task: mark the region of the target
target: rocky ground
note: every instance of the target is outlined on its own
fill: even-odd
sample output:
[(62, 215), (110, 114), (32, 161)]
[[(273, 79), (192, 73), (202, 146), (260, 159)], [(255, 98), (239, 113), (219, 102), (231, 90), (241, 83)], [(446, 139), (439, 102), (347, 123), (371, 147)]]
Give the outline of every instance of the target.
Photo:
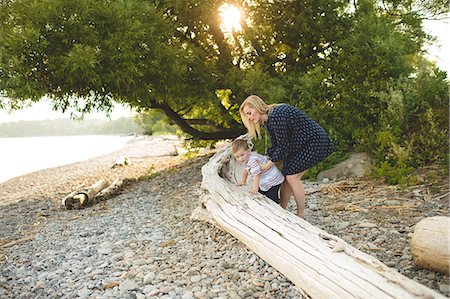
[[(233, 237), (207, 224), (191, 221), (189, 217), (199, 201), (201, 177), (201, 166), (205, 164), (212, 152), (207, 152), (191, 160), (180, 156), (160, 156), (171, 152), (178, 143), (172, 139), (141, 140), (118, 152), (84, 162), (37, 172), (0, 184), (0, 297), (5, 298), (292, 298), (302, 298), (292, 283)], [(432, 186), (422, 185), (403, 190), (370, 181), (343, 180), (335, 182), (306, 183), (307, 199), (306, 220), (323, 229), (342, 238), (359, 249), (374, 256), (390, 267), (444, 295), (449, 297), (449, 276), (414, 266), (408, 247), (415, 223), (424, 218), (437, 215), (448, 215), (449, 202), (447, 178)], [(118, 177), (127, 178), (127, 184), (117, 195), (92, 207), (81, 210), (66, 210), (59, 207), (60, 199), (81, 185), (87, 186), (102, 178), (113, 180)], [(130, 156), (133, 164), (112, 169), (113, 162), (124, 156)], [(292, 201), (288, 208), (294, 212), (295, 206)]]

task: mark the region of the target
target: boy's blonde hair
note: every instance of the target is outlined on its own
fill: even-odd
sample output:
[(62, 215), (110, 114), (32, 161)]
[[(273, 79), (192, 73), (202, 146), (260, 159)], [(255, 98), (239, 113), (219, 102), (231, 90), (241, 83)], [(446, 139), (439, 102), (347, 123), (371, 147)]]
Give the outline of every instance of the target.
[(269, 105), (264, 102), (259, 96), (255, 95), (249, 95), (243, 102), (240, 107), (240, 113), (242, 121), (250, 134), (253, 138), (257, 138), (261, 137), (260, 126), (260, 122), (256, 123), (249, 121), (243, 110), (247, 106), (253, 108), (257, 112), (261, 114), (268, 114), (270, 110), (274, 107), (280, 104), (273, 104)]
[(235, 154), (238, 150), (242, 149), (247, 150), (249, 150), (249, 145), (247, 141), (243, 139), (237, 139), (232, 142), (231, 147), (232, 153)]

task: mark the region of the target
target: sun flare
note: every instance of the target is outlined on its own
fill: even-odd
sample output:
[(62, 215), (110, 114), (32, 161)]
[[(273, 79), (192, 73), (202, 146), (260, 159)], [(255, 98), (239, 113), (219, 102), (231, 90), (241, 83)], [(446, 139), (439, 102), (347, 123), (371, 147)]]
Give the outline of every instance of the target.
[(238, 31), (242, 30), (241, 23), (241, 10), (235, 6), (227, 3), (225, 3), (219, 7), (219, 15), (221, 16), (222, 20), (221, 27), (223, 31), (223, 32), (227, 32), (229, 33), (234, 31)]

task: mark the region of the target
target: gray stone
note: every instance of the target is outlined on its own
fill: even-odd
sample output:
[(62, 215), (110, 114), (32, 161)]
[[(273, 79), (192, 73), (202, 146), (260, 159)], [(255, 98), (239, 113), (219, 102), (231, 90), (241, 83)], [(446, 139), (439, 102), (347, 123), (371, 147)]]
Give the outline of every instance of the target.
[(350, 222), (343, 222), (336, 224), (336, 228), (338, 231), (343, 230), (350, 226), (351, 225)]
[(119, 289), (123, 292), (125, 292), (138, 289), (139, 287), (137, 283), (133, 280), (126, 280), (121, 283), (120, 284)]
[(77, 294), (78, 296), (83, 298), (87, 298), (88, 297), (92, 294), (92, 290), (86, 289), (88, 288), (84, 288), (77, 292)]
[(197, 276), (192, 276), (190, 279), (192, 283), (196, 283), (202, 280), (202, 277), (199, 275), (195, 275)]
[(373, 228), (377, 227), (377, 225), (373, 223), (367, 222), (363, 222), (358, 225), (358, 226), (362, 228)]
[(344, 177), (353, 177), (360, 178), (368, 176), (371, 172), (372, 167), (371, 164), (371, 160), (368, 154), (364, 153), (352, 153), (348, 159), (339, 163), (332, 168), (324, 171), (320, 172), (317, 177), (318, 181), (322, 181), (326, 178), (331, 180), (338, 179)]
[(448, 284), (440, 284), (439, 287), (439, 289), (442, 293), (447, 294), (450, 292), (450, 285)]
[(151, 273), (146, 274), (143, 279), (143, 283), (146, 284), (150, 284), (155, 280), (156, 276), (157, 275), (153, 272), (149, 272)]

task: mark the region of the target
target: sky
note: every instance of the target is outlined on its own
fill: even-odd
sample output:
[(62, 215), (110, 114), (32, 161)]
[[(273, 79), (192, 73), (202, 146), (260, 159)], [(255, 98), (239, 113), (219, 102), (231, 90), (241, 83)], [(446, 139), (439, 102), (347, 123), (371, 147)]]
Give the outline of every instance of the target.
[(428, 52), (430, 60), (435, 62), (440, 68), (446, 71), (450, 76), (450, 20), (441, 20), (440, 21), (430, 20), (424, 22), (425, 30), (430, 34), (437, 37), (438, 39), (434, 45), (429, 46), (425, 48)]
[[(446, 71), (450, 74), (450, 20), (430, 21), (425, 21), (425, 30), (432, 35), (437, 37), (436, 43), (425, 48), (428, 53), (429, 60), (433, 61), (442, 69)], [(23, 120), (38, 120), (62, 118), (71, 118), (69, 113), (56, 112), (51, 109), (49, 103), (44, 100), (34, 104), (28, 108), (10, 113), (0, 109), (0, 122), (11, 122)], [(128, 108), (117, 104), (114, 109), (111, 115), (111, 119), (115, 119), (132, 115), (132, 111)], [(98, 119), (109, 119), (104, 113), (92, 113), (84, 116), (89, 119), (95, 118)]]
[[(25, 120), (34, 120), (57, 119), (70, 119), (70, 112), (63, 113), (59, 111), (54, 111), (52, 110), (48, 100), (43, 99), (39, 102), (34, 104), (30, 107), (10, 113), (4, 110), (0, 110), (0, 122), (13, 122)], [(133, 112), (128, 108), (124, 106), (119, 104), (115, 104), (112, 112), (110, 116), (112, 120), (124, 117), (132, 116)], [(89, 113), (84, 116), (85, 119), (102, 119), (107, 120), (109, 119), (105, 112), (98, 112), (94, 113)]]

